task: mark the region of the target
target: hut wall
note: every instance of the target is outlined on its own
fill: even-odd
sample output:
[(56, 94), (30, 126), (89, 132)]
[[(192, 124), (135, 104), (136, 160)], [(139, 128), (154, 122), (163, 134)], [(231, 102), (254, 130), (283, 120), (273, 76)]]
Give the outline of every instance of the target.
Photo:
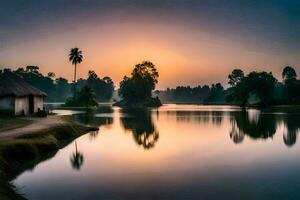
[(4, 110), (11, 111), (13, 112), (15, 107), (15, 104), (14, 97), (0, 97), (0, 110)]
[(25, 97), (16, 97), (15, 100), (15, 115), (20, 115), (24, 113), (26, 116), (29, 112), (29, 97), (27, 96), (23, 96)]
[(43, 110), (43, 97), (39, 96), (35, 96), (34, 99), (34, 112), (36, 112), (39, 110), (37, 109)]

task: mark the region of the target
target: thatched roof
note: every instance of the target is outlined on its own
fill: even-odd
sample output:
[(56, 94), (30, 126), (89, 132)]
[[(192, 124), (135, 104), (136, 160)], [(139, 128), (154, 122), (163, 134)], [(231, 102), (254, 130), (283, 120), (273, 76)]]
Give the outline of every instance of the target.
[(0, 75), (0, 97), (7, 96), (26, 96), (30, 95), (39, 96), (47, 96), (46, 93), (45, 93), (38, 89), (27, 83), (18, 76), (14, 74), (11, 72), (4, 72), (4, 73)]

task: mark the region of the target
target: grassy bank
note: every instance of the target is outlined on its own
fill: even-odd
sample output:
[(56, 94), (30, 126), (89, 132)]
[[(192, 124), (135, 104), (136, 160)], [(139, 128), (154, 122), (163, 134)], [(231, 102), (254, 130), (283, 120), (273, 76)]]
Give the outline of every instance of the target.
[(11, 129), (20, 128), (24, 126), (29, 125), (32, 121), (28, 119), (16, 117), (11, 117), (0, 115), (0, 132), (2, 131), (6, 131)]
[(6, 141), (0, 141), (0, 199), (24, 199), (14, 188), (9, 182), (15, 178), (26, 170), (34, 168), (37, 164), (54, 156), (58, 151), (60, 149), (66, 146), (76, 138), (90, 131), (91, 128), (86, 127), (75, 124), (68, 118), (64, 118), (68, 123), (47, 130), (41, 131), (20, 136), (20, 137)]

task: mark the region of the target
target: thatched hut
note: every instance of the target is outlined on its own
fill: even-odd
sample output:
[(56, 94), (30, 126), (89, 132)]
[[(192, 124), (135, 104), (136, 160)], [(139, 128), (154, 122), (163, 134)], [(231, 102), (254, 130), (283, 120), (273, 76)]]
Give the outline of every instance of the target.
[(5, 72), (0, 75), (0, 110), (10, 111), (16, 115), (26, 115), (35, 113), (43, 109), (43, 105), (44, 97), (48, 96), (40, 90), (27, 83), (18, 76), (10, 72)]

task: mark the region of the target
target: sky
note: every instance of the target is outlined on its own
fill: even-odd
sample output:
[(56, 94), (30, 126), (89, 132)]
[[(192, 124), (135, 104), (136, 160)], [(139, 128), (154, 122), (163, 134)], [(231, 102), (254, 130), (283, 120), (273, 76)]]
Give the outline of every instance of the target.
[(228, 74), (235, 68), (241, 68), (247, 73), (253, 70), (262, 71), (271, 71), (280, 81), (282, 68), (287, 65), (293, 66), (300, 73), (300, 1), (296, 0), (173, 0), (55, 0), (48, 1), (31, 0), (1, 0), (0, 15), (0, 68), (9, 67), (13, 68), (24, 67), (28, 65), (38, 65), (42, 73), (53, 72), (57, 75), (72, 80), (74, 69), (68, 59), (69, 50), (73, 47), (79, 47), (83, 52), (84, 60), (78, 67), (78, 77), (85, 78), (89, 70), (94, 70), (100, 77), (109, 76), (113, 79), (117, 88), (124, 75), (129, 75), (135, 64), (148, 60), (155, 64), (160, 74), (158, 88), (162, 89), (179, 85), (188, 85), (192, 86), (208, 84), (219, 82), (226, 84)]

